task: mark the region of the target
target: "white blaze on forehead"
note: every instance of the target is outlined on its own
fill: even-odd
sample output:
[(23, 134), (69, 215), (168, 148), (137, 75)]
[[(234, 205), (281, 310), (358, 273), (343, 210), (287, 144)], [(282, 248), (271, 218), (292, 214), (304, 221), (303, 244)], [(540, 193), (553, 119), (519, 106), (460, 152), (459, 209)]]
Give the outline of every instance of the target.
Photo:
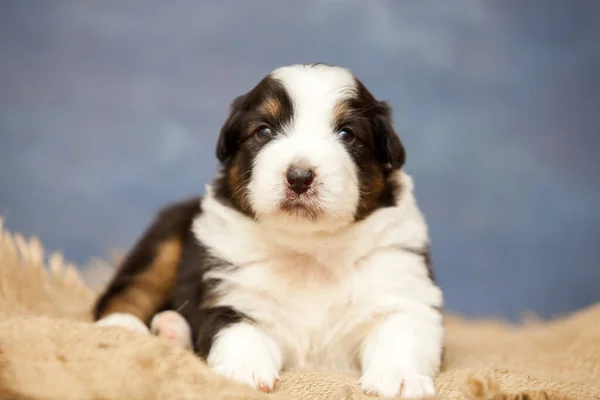
[(293, 65), (277, 69), (271, 73), (272, 77), (282, 83), (293, 103), (293, 121), (286, 134), (313, 135), (319, 136), (332, 133), (334, 113), (335, 106), (345, 99), (352, 97), (356, 89), (355, 78), (349, 70), (341, 67), (322, 65)]

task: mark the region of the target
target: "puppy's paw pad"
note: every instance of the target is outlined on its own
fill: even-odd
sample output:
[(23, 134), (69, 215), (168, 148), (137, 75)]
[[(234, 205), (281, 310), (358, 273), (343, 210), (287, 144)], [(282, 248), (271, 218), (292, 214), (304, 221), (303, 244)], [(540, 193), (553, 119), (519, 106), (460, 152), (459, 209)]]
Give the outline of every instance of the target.
[(397, 377), (387, 374), (370, 374), (362, 377), (360, 382), (362, 389), (366, 394), (380, 396), (386, 398), (394, 398), (426, 400), (435, 398), (435, 392), (433, 380), (429, 377), (420, 375), (406, 375), (402, 377)]
[(125, 329), (143, 334), (149, 334), (149, 330), (147, 326), (138, 318), (133, 315), (124, 313), (115, 313), (107, 316), (95, 322), (95, 326), (105, 326), (120, 327)]
[(169, 341), (178, 346), (189, 349), (192, 347), (191, 336), (191, 330), (189, 325), (185, 319), (178, 313), (174, 311), (165, 311), (155, 315), (152, 319), (150, 326), (150, 330), (154, 335), (168, 339)]
[(225, 365), (220, 365), (210, 368), (215, 372), (228, 378), (247, 385), (260, 391), (267, 393), (272, 391), (277, 380), (279, 380), (279, 376), (275, 368), (254, 366), (247, 366), (233, 367)]

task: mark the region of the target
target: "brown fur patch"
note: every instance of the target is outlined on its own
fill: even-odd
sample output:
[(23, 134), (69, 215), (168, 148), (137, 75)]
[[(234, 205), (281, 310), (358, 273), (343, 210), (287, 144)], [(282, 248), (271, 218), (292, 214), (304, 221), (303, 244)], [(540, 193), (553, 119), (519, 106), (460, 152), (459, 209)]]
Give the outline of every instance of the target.
[(233, 160), (231, 166), (227, 171), (227, 182), (231, 190), (231, 196), (230, 200), (233, 200), (244, 212), (248, 213), (252, 212), (247, 202), (246, 198), (247, 192), (246, 188), (248, 177), (249, 179), (248, 171), (243, 171), (242, 167), (240, 163), (240, 158), (236, 156)]
[(266, 114), (270, 118), (275, 120), (280, 117), (283, 109), (282, 105), (278, 99), (274, 97), (267, 97), (259, 107), (259, 110)]
[(227, 176), (229, 185), (234, 188), (238, 186), (239, 182), (239, 163), (234, 162), (231, 167), (227, 172)]
[(144, 321), (148, 321), (152, 315), (170, 295), (177, 275), (177, 267), (181, 256), (182, 248), (182, 243), (180, 237), (174, 237), (161, 243), (156, 252), (156, 256), (150, 266), (142, 272), (132, 277), (133, 281), (128, 285), (127, 290), (112, 297), (102, 314), (107, 315), (114, 313), (129, 313), (134, 315)]
[(385, 188), (386, 184), (384, 175), (379, 164), (371, 164), (373, 165), (363, 166), (363, 170), (361, 173), (370, 178), (361, 180), (360, 193), (360, 203), (357, 210), (357, 219), (361, 219), (365, 216), (372, 210), (378, 208), (380, 201), (381, 195)]

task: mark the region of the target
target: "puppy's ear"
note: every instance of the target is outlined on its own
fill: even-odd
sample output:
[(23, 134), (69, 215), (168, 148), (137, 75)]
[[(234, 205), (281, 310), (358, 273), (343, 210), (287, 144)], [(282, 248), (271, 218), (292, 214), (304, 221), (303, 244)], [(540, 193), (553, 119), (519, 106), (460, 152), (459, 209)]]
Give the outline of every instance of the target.
[(242, 119), (244, 108), (244, 104), (247, 97), (247, 93), (234, 99), (230, 106), (230, 114), (221, 129), (216, 148), (216, 156), (221, 163), (225, 162), (237, 152), (242, 129)]
[(376, 101), (375, 114), (372, 118), (372, 126), (376, 151), (380, 161), (391, 169), (400, 169), (405, 163), (406, 159), (406, 155), (404, 147), (401, 142), (393, 127), (392, 114), (390, 106), (384, 101)]

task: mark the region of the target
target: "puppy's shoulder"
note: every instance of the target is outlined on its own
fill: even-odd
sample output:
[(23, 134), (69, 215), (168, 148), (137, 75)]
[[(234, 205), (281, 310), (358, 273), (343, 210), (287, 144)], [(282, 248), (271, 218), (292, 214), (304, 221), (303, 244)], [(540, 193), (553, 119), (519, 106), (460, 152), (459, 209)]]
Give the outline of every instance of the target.
[(408, 244), (426, 245), (429, 241), (427, 222), (417, 203), (414, 193), (413, 179), (406, 173), (399, 169), (390, 179), (394, 180), (397, 186), (393, 205), (381, 208), (364, 220), (357, 224), (355, 228), (355, 234), (368, 241), (373, 242), (374, 247), (383, 247)]

